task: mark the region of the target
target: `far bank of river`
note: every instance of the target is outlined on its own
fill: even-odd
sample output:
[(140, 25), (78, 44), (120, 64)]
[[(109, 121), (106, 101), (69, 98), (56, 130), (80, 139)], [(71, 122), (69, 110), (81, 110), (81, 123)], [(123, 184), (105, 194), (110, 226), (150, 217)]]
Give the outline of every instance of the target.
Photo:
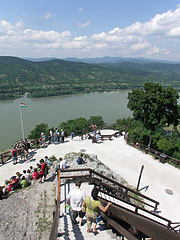
[(57, 97), (40, 98), (36, 99), (28, 98), (24, 97), (20, 99), (5, 101), (0, 101), (0, 151), (10, 148), (15, 141), (22, 138), (22, 133), (20, 119), (19, 105), (19, 101), (25, 103), (28, 107), (22, 109), (23, 122), (24, 127), (25, 137), (27, 137), (31, 130), (33, 130), (37, 124), (43, 123), (47, 123), (49, 127), (57, 127), (62, 121), (66, 121), (70, 119), (81, 117), (89, 118), (91, 116), (99, 115), (103, 117), (104, 121), (107, 123), (113, 123), (117, 120), (115, 119), (131, 116), (131, 112), (127, 107), (128, 100), (127, 99), (128, 93), (130, 90), (122, 91), (99, 93), (93, 93), (87, 94)]

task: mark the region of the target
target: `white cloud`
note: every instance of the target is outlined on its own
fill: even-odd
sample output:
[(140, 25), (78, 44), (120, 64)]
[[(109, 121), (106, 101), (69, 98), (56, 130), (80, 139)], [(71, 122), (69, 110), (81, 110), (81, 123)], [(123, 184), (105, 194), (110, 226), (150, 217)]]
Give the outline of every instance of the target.
[(84, 23), (78, 23), (78, 27), (81, 28), (85, 28), (89, 26), (91, 22), (92, 21), (88, 21)]
[[(1, 52), (7, 52), (7, 55), (18, 55), (18, 52), (24, 52), (24, 56), (27, 56), (26, 52), (29, 51), (30, 56), (37, 53), (43, 55), (45, 48), (47, 56), (57, 56), (63, 52), (67, 56), (74, 56), (85, 57), (88, 53), (88, 56), (94, 54), (94, 56), (112, 55), (127, 56), (155, 57), (164, 58), (168, 55), (172, 56), (174, 50), (174, 56), (180, 54), (177, 50), (179, 45), (180, 29), (180, 4), (175, 11), (168, 11), (162, 14), (158, 14), (148, 21), (143, 23), (137, 22), (123, 28), (115, 27), (108, 32), (101, 32), (93, 34), (89, 36), (86, 35), (72, 36), (70, 31), (59, 32), (54, 30), (45, 31), (25, 28), (23, 22), (21, 21), (12, 24), (5, 20), (0, 21), (0, 46)], [(83, 28), (87, 27), (92, 23), (89, 21), (85, 23), (79, 23), (79, 27)], [(46, 20), (53, 15), (50, 12), (46, 14)], [(40, 52), (42, 48), (43, 52)]]

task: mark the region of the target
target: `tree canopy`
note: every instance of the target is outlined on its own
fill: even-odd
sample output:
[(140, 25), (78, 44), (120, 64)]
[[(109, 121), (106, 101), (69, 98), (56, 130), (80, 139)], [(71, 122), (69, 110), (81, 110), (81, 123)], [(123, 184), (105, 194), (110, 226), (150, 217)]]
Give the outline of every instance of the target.
[(180, 115), (180, 108), (177, 102), (178, 98), (179, 98), (178, 94), (176, 90), (170, 87), (164, 88), (160, 84), (154, 83), (149, 82), (144, 84), (144, 89), (135, 89), (130, 93), (128, 93), (128, 108), (133, 112), (133, 116), (135, 120), (141, 121), (144, 127), (151, 131), (151, 135), (148, 146), (150, 147), (151, 142), (152, 134), (156, 129), (156, 128), (172, 124), (175, 126), (177, 126)]

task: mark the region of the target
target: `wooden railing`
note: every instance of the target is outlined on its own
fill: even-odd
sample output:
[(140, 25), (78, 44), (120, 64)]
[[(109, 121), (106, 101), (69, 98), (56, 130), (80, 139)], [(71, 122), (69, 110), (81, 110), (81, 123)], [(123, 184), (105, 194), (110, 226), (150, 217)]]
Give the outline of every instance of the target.
[[(99, 199), (104, 206), (106, 205), (109, 200), (113, 202), (106, 213), (100, 212), (105, 222), (121, 236), (125, 237), (129, 240), (133, 240), (151, 238), (157, 240), (180, 240), (180, 234), (176, 230), (180, 223), (174, 223), (169, 220), (158, 215), (154, 212), (149, 211), (134, 204), (128, 201), (124, 200), (123, 195), (128, 197), (130, 192), (135, 193), (140, 197), (150, 201), (153, 208), (156, 209), (159, 203), (153, 199), (147, 197), (117, 182), (93, 170), (88, 168), (82, 169), (70, 169), (61, 171), (61, 178), (65, 179), (65, 183), (74, 182), (77, 178), (95, 185), (99, 188), (100, 193), (104, 193), (104, 197), (100, 195)], [(123, 207), (121, 203), (116, 203), (113, 199), (117, 199), (130, 205), (125, 207)], [(116, 195), (117, 191), (122, 193), (122, 189), (124, 194), (120, 197)], [(130, 206), (135, 206), (134, 212), (130, 207)], [(146, 213), (152, 215), (152, 217), (147, 216)], [(178, 225), (173, 227), (174, 224)], [(71, 173), (75, 173), (72, 176)], [(55, 240), (52, 237), (51, 240)], [(156, 219), (153, 217), (157, 217)]]
[(7, 161), (12, 158), (12, 154), (10, 150), (8, 151), (7, 151), (3, 153), (0, 154), (0, 160), (1, 162), (0, 163), (3, 164)]
[[(74, 169), (62, 170), (61, 178), (64, 179), (77, 179), (81, 178), (83, 182), (84, 181), (88, 181), (90, 185), (91, 184), (97, 185), (101, 192), (106, 194), (126, 203), (127, 203), (136, 208), (137, 213), (138, 209), (143, 210), (146, 206), (151, 209), (151, 211), (147, 211), (151, 214), (155, 213), (158, 207), (159, 203), (159, 202), (142, 194), (141, 193), (130, 188), (101, 174), (92, 169), (88, 168), (81, 168), (79, 169)], [(65, 174), (66, 173), (72, 173), (70, 172), (74, 172), (77, 174), (73, 175)], [(133, 200), (137, 201), (136, 202), (135, 204)], [(77, 173), (80, 172), (80, 174)], [(143, 205), (144, 207), (141, 206)]]
[[(131, 141), (129, 137), (127, 138), (129, 139), (125, 139), (128, 144), (138, 149), (143, 151), (148, 154), (148, 153), (152, 155), (157, 159), (159, 159), (160, 162), (164, 163), (166, 162), (178, 168), (180, 168), (180, 160), (174, 158), (169, 156), (168, 155), (154, 149), (150, 148), (147, 148), (149, 147), (141, 143), (135, 143)], [(164, 158), (163, 156), (164, 154)]]

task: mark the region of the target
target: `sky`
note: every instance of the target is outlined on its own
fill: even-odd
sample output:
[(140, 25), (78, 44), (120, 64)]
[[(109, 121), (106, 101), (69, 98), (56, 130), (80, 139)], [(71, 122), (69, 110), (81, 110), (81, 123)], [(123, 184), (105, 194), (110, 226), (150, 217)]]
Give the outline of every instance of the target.
[(1, 0), (0, 7), (0, 56), (10, 56), (35, 58), (50, 57), (64, 58), (68, 57), (87, 58), (102, 57), (106, 56), (117, 57), (148, 58), (175, 61), (180, 61), (180, 0), (50, 0), (33, 0), (29, 1), (23, 0)]

